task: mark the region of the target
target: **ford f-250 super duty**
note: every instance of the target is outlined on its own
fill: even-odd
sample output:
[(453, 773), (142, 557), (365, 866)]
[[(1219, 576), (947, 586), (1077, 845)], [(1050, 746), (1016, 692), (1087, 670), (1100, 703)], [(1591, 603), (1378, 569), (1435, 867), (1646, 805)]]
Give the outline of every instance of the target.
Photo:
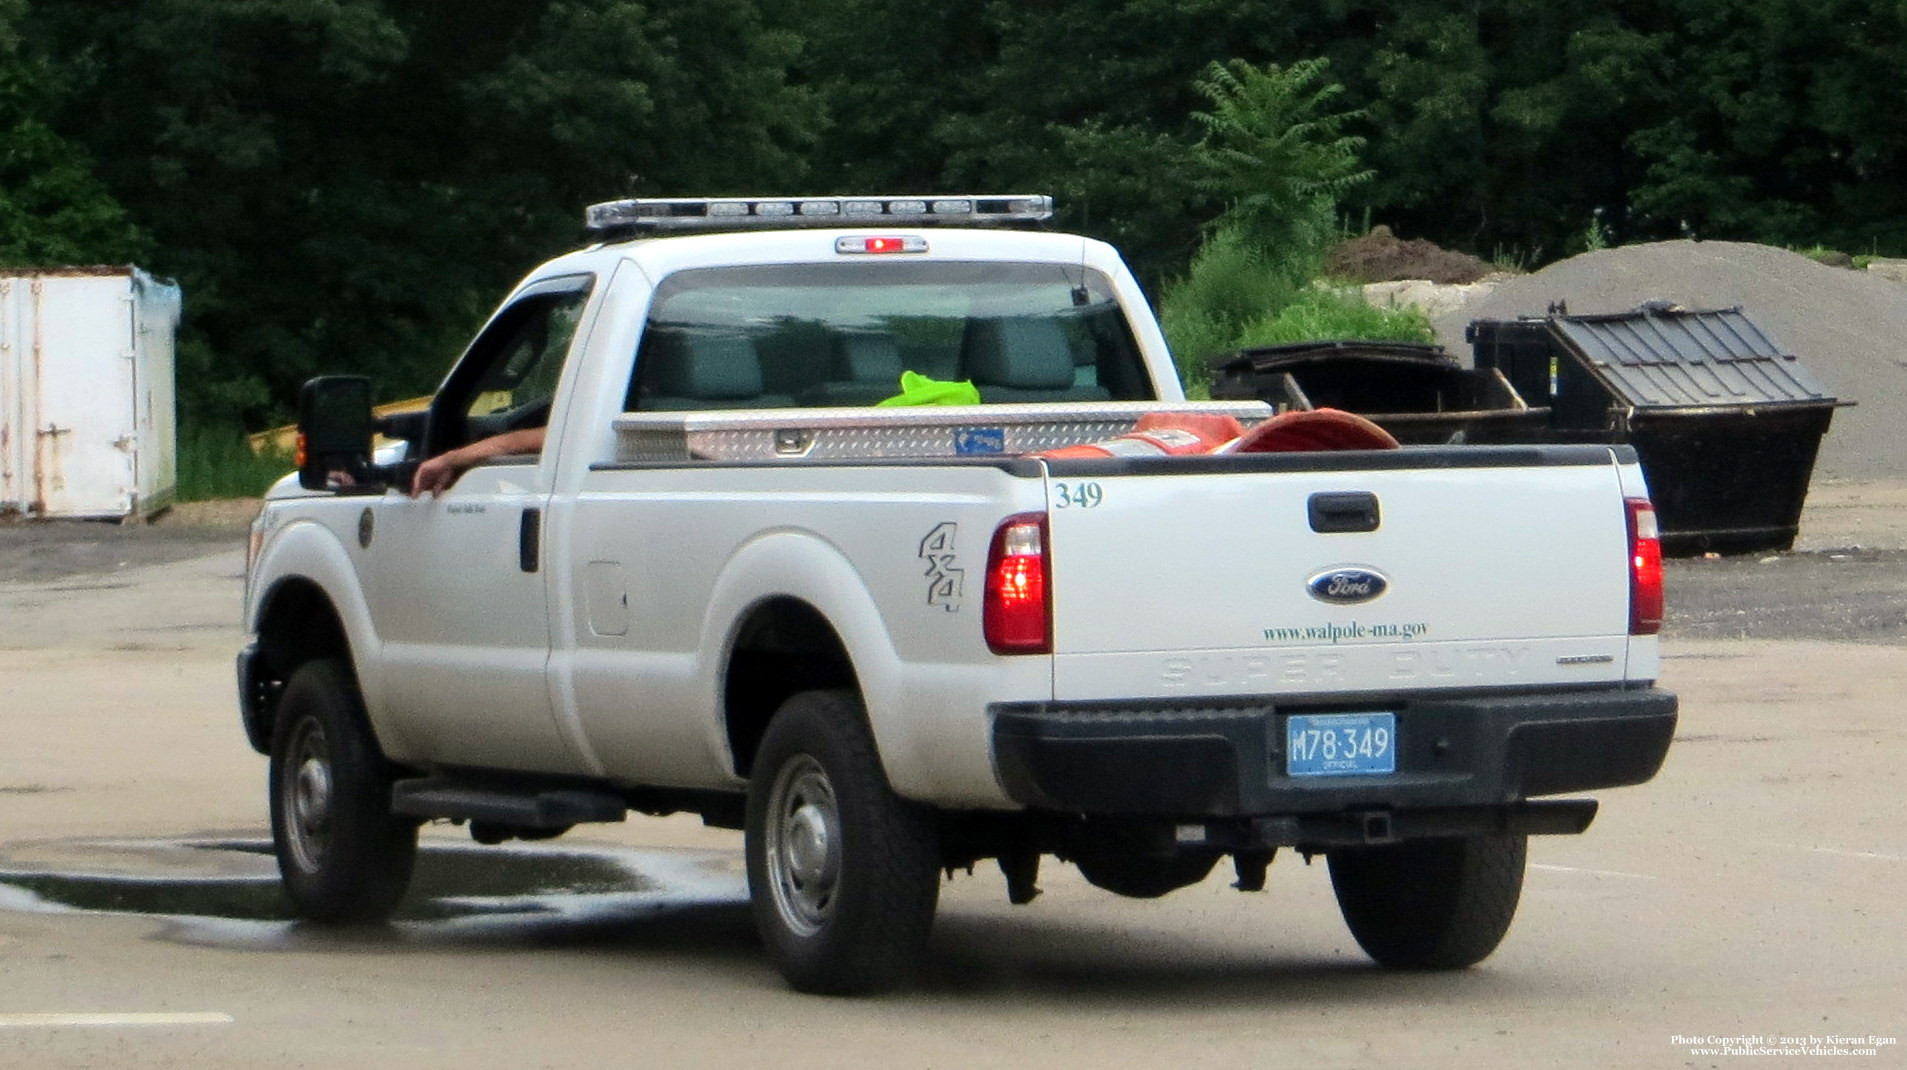
[[(1647, 781), (1666, 757), (1677, 706), (1656, 680), (1662, 580), (1653, 511), (1633, 452), (1612, 446), (1443, 447), (1167, 456), (1057, 449), (1118, 436), (1144, 414), (1228, 415), (1250, 426), (1273, 415), (1260, 403), (1187, 403), (1142, 292), (1108, 245), (1037, 228), (1052, 212), (1046, 197), (636, 200), (591, 208), (602, 242), (539, 267), (502, 302), (423, 412), (375, 422), (396, 444), (374, 453), (367, 379), (314, 379), (302, 396), (300, 472), (271, 491), (253, 531), (239, 677), (244, 727), (270, 763), (271, 819), (284, 883), (302, 916), (338, 922), (384, 918), (404, 893), (423, 820), (459, 821), (481, 842), (554, 836), (577, 823), (682, 811), (744, 832), (752, 907), (769, 954), (797, 989), (852, 993), (899, 983), (923, 954), (943, 873), (995, 858), (1014, 902), (1031, 900), (1043, 855), (1070, 861), (1096, 886), (1149, 898), (1202, 880), (1229, 855), (1239, 889), (1258, 890), (1279, 847), (1325, 856), (1345, 922), (1380, 964), (1421, 968), (1466, 967), (1494, 950), (1516, 910), (1529, 834), (1582, 832), (1597, 807), (1580, 792)], [(436, 496), (405, 493), (417, 462), (511, 428), (547, 427), (541, 454), (491, 459)], [(881, 408), (905, 372), (975, 387), (979, 405)]]

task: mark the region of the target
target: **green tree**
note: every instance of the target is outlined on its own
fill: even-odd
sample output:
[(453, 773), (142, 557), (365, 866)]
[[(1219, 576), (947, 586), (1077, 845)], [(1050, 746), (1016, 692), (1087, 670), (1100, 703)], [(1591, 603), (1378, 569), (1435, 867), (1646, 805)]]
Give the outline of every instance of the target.
[(11, 267), (41, 267), (79, 264), (128, 263), (142, 259), (150, 246), (142, 232), (130, 222), (125, 210), (94, 175), (87, 157), (45, 125), (0, 101), (0, 265)]
[(1489, 256), (1511, 250), (1536, 260), (1561, 254), (1599, 207), (1619, 230), (1628, 191), (1641, 174), (1641, 165), (1625, 147), (1627, 135), (1671, 102), (1665, 87), (1676, 49), (1646, 0), (1613, 6), (1585, 0), (1483, 0), (1455, 6), (1430, 0), (1383, 0), (1352, 7), (1322, 52), (1350, 76), (1347, 96), (1368, 108), (1369, 160), (1380, 176), (1352, 201), (1382, 218), (1397, 230)]
[(1338, 202), (1352, 189), (1374, 177), (1358, 158), (1366, 140), (1344, 130), (1361, 112), (1329, 110), (1344, 88), (1326, 79), (1329, 61), (1315, 58), (1290, 65), (1255, 67), (1241, 61), (1211, 65), (1195, 85), (1211, 103), (1211, 111), (1193, 113), (1205, 134), (1191, 153), (1199, 186), (1226, 203), (1225, 222), (1238, 228), (1244, 240), (1269, 256), (1289, 259), (1308, 278), (1308, 259), (1320, 254), (1336, 232)]
[(1907, 9), (1873, 0), (1714, 0), (1666, 0), (1665, 7), (1678, 24), (1680, 63), (1675, 83), (1676, 106), (1637, 127), (1628, 145), (1647, 167), (1631, 196), (1637, 216), (1652, 233), (1755, 240), (1792, 245), (1836, 243), (1858, 250), (1907, 247), (1907, 90), (1891, 74), (1907, 62)]
[(323, 370), (368, 370), (388, 397), (429, 390), (503, 290), (531, 264), (579, 241), (582, 205), (632, 192), (728, 192), (798, 177), (818, 116), (809, 95), (783, 78), (798, 41), (765, 25), (753, 0), (713, 0), (661, 9), (625, 0), (471, 0), (452, 6), (413, 0), (150, 0), (129, 10), (114, 0), (63, 0), (31, 10), (33, 34), (62, 73), (57, 129), (92, 152), (110, 189), (154, 235), (154, 268), (181, 279), (188, 309), (181, 346), (182, 400), (192, 413), (257, 423), (284, 415), (301, 379)]
[(1149, 284), (1179, 271), (1199, 242), (1200, 227), (1220, 206), (1194, 186), (1182, 147), (1199, 134), (1190, 114), (1201, 102), (1192, 82), (1212, 60), (1238, 56), (1258, 63), (1296, 54), (1301, 27), (1316, 18), (1305, 9), (1207, 0), (956, 0), (929, 8), (892, 0), (805, 0), (793, 16), (810, 43), (799, 70), (820, 95), (833, 122), (816, 149), (818, 173), (831, 186), (868, 189), (889, 186), (906, 191), (977, 189), (1052, 192), (1059, 198), (1059, 225), (1115, 242)]
[(140, 258), (147, 248), (146, 236), (129, 221), (126, 211), (95, 175), (88, 156), (44, 123), (46, 107), (43, 73), (34, 57), (24, 52), (16, 28), (26, 9), (25, 0), (0, 0), (0, 266), (25, 267), (128, 262)]
[(1325, 57), (1345, 90), (1314, 105), (1339, 126), (1287, 147), (1311, 152), (1352, 137), (1377, 178), (1317, 190), (1412, 237), (1537, 264), (1577, 248), (1591, 231), (1617, 242), (1689, 233), (1883, 252), (1907, 251), (1907, 87), (1885, 73), (1907, 67), (1907, 8), (1886, 0), (1338, 0), (1299, 6), (1220, 0), (952, 0), (930, 7), (890, 0), (703, 0), (694, 5), (602, 0), (0, 0), (0, 255), (17, 263), (137, 260), (185, 285), (181, 391), (191, 413), (258, 422), (284, 414), (299, 380), (319, 370), (369, 370), (389, 396), (425, 390), (524, 266), (576, 242), (582, 204), (627, 193), (1021, 190), (1058, 194), (1061, 225), (1116, 242), (1151, 288), (1179, 280), (1167, 322), (1236, 324), (1227, 307), (1263, 304), (1300, 274), (1288, 259), (1328, 222), (1278, 176), (1308, 173), (1275, 139), (1289, 129), (1240, 126), (1275, 112), (1252, 72), (1298, 70), (1293, 57)]
[(1340, 198), (1373, 176), (1358, 160), (1363, 138), (1344, 132), (1358, 112), (1332, 109), (1342, 87), (1327, 79), (1329, 62), (1318, 58), (1289, 65), (1212, 64), (1194, 84), (1212, 108), (1194, 115), (1205, 135), (1188, 149), (1197, 185), (1227, 205), (1184, 277), (1166, 288), (1161, 301), (1162, 319), (1187, 386), (1203, 385), (1207, 359), (1239, 344), (1247, 326), (1278, 314), (1318, 272), (1336, 228)]

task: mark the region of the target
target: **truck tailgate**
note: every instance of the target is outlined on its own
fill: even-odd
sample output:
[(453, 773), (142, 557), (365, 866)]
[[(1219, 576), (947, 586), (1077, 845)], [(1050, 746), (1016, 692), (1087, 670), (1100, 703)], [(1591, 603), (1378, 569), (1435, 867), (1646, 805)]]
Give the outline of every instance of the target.
[(1325, 693), (1622, 681), (1629, 647), (1627, 525), (1617, 457), (1606, 447), (1468, 447), (1331, 454), (1050, 462), (1048, 478), (1055, 700)]

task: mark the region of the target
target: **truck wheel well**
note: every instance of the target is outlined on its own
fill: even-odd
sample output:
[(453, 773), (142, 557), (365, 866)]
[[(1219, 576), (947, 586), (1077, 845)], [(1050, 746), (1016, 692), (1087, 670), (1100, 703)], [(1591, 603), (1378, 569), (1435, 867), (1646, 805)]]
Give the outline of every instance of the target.
[(737, 775), (747, 776), (770, 718), (789, 696), (804, 691), (822, 689), (859, 689), (852, 663), (837, 633), (821, 613), (801, 600), (785, 597), (767, 600), (754, 608), (738, 629), (725, 676), (724, 709), (729, 742)]
[(260, 650), (275, 675), (286, 677), (305, 661), (320, 657), (349, 657), (349, 645), (341, 619), (329, 598), (317, 584), (307, 579), (286, 579), (271, 596), (259, 626)]
[(256, 738), (269, 740), (277, 697), (298, 667), (316, 658), (337, 658), (351, 665), (349, 643), (340, 616), (324, 591), (314, 581), (293, 577), (282, 582), (269, 597), (258, 627), (258, 658), (254, 671), (256, 679), (247, 683), (259, 691), (255, 707), (261, 720)]

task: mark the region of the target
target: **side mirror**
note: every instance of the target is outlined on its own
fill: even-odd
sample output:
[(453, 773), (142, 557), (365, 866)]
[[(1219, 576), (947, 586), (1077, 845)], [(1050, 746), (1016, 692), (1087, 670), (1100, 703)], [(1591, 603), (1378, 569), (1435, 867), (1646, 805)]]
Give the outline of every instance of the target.
[(376, 417), (374, 430), (388, 438), (405, 442), (410, 446), (410, 455), (414, 457), (421, 452), (426, 435), (430, 413), (427, 409), (398, 412)]
[(324, 376), (309, 380), (300, 391), (297, 461), (300, 485), (309, 490), (360, 490), (371, 475), (373, 422), (370, 378), (362, 376)]

